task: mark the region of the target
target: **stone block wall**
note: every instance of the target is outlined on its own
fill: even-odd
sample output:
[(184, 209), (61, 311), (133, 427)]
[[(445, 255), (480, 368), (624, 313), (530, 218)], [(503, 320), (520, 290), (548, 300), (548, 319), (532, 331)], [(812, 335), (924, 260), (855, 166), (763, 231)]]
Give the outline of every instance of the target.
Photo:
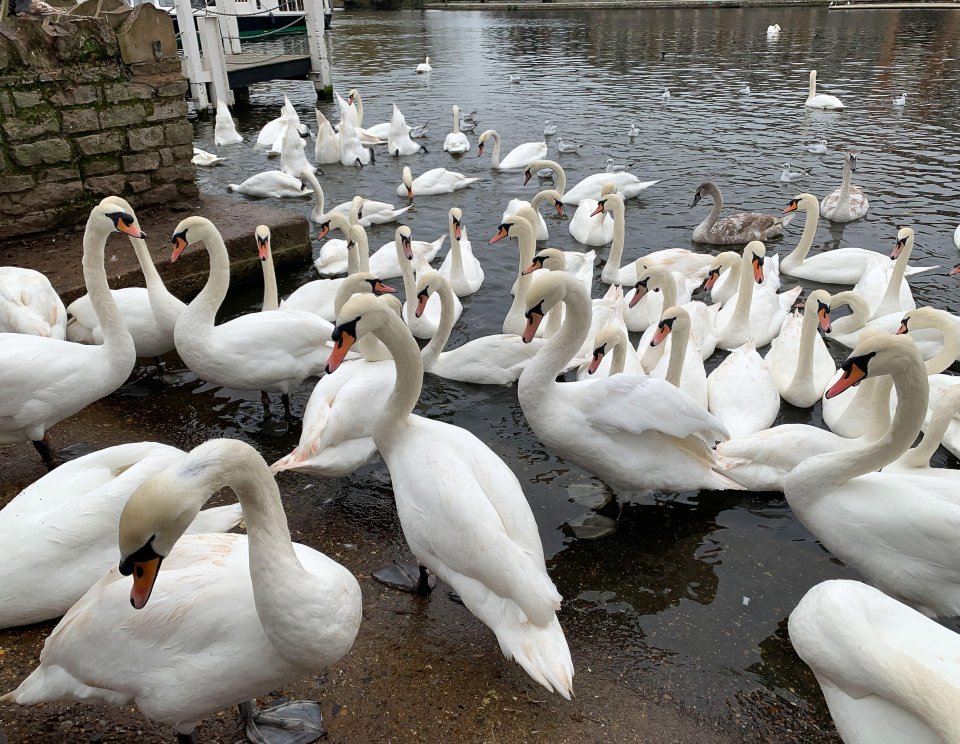
[(107, 195), (120, 195), (139, 206), (197, 197), (195, 166), (191, 163), (193, 130), (186, 118), (186, 83), (177, 54), (172, 22), (150, 4), (104, 12), (89, 1), (67, 15), (12, 20), (0, 28), (0, 225), (7, 235), (38, 232), (84, 219), (91, 206)]

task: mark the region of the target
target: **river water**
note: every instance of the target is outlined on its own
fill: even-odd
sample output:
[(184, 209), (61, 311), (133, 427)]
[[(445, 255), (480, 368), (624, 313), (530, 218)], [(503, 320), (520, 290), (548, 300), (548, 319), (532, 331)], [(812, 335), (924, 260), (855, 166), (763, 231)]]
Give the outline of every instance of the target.
[[(584, 145), (577, 155), (558, 155), (551, 136), (549, 157), (561, 161), (572, 185), (614, 157), (642, 178), (662, 181), (627, 204), (627, 260), (662, 247), (692, 247), (691, 232), (709, 207), (690, 208), (696, 186), (707, 178), (719, 184), (730, 207), (777, 213), (800, 191), (823, 195), (840, 185), (843, 148), (861, 151), (856, 179), (872, 205), (865, 219), (842, 227), (821, 223), (813, 250), (852, 245), (889, 251), (901, 223), (917, 229), (914, 262), (944, 266), (911, 281), (917, 302), (957, 311), (956, 283), (946, 272), (958, 260), (951, 238), (960, 216), (956, 192), (960, 148), (956, 112), (960, 110), (959, 13), (931, 11), (834, 11), (806, 8), (715, 10), (337, 13), (327, 40), (335, 86), (343, 94), (355, 86), (364, 96), (366, 126), (387, 120), (395, 102), (413, 125), (431, 121), (427, 153), (397, 161), (380, 150), (376, 164), (360, 169), (328, 165), (321, 180), (330, 204), (358, 194), (401, 204), (395, 193), (403, 163), (418, 173), (438, 165), (481, 177), (479, 184), (451, 195), (419, 198), (405, 220), (418, 239), (434, 239), (447, 230), (447, 209), (457, 205), (487, 276), (481, 291), (467, 299), (450, 344), (499, 331), (518, 260), (514, 240), (487, 247), (509, 197), (532, 197), (539, 184), (522, 187), (522, 172), (497, 172), (475, 157), (477, 133), (490, 127), (500, 131), (506, 148), (543, 138), (544, 120), (554, 120), (558, 135)], [(778, 495), (741, 493), (662, 494), (649, 503), (591, 509), (599, 482), (545, 450), (527, 427), (514, 390), (464, 385), (427, 377), (420, 412), (472, 430), (517, 472), (540, 526), (551, 574), (565, 598), (564, 625), (610, 651), (627, 679), (655, 685), (660, 695), (715, 716), (806, 731), (804, 741), (828, 740), (830, 726), (816, 682), (788, 644), (785, 619), (807, 589), (824, 579), (854, 577), (814, 541)], [(345, 514), (364, 532), (396, 531), (386, 472), (381, 463), (336, 483)], [(262, 124), (277, 116), (284, 92), (313, 130), (314, 88), (307, 82), (279, 82), (252, 88), (249, 107), (235, 112), (239, 130), (252, 142)], [(269, 458), (290, 451), (297, 434), (274, 440), (257, 437), (258, 397), (219, 390), (221, 434), (251, 437)], [(225, 149), (227, 164), (199, 172), (202, 191), (224, 195), (228, 183), (277, 165), (246, 144)], [(441, 150), (454, 103), (479, 113), (471, 154), (457, 160)], [(849, 108), (841, 114), (804, 109), (808, 70), (817, 67), (821, 90), (841, 97)], [(581, 251), (556, 216), (548, 218), (552, 246)], [(302, 37), (258, 42), (261, 50), (278, 52), (302, 49)], [(280, 278), (283, 292), (317, 276), (310, 265)], [(811, 172), (800, 185), (779, 183), (780, 163)], [(231, 299), (231, 314), (256, 307), (259, 287)], [(196, 122), (196, 144), (213, 151), (213, 122)], [(785, 256), (800, 237), (802, 217), (773, 248)], [(819, 406), (812, 414), (784, 407), (783, 421), (819, 422)], [(393, 238), (393, 224), (369, 229), (373, 249)], [(810, 155), (802, 146), (821, 137), (829, 142), (828, 155)], [(592, 540), (580, 526), (589, 517), (608, 532)], [(307, 215), (310, 200), (275, 202)], [(779, 40), (767, 40), (765, 28), (775, 22), (784, 28)], [(427, 54), (434, 69), (426, 76), (413, 71)], [(301, 411), (310, 393), (305, 385), (294, 399)], [(907, 106), (895, 109), (890, 99), (907, 91)], [(319, 107), (335, 122), (335, 105), (323, 101)], [(625, 133), (633, 122), (642, 134), (631, 141)]]

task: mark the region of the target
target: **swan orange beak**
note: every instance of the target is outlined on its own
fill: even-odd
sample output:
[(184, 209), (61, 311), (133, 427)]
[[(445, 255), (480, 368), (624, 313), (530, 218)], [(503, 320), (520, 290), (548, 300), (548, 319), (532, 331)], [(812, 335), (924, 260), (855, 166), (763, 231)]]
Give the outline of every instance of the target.
[(142, 239), (147, 236), (135, 225), (135, 219), (131, 214), (120, 211), (106, 215), (112, 220), (114, 225), (117, 230), (132, 237)]
[(330, 221), (321, 224), (318, 233), (318, 239), (322, 239), (327, 236), (331, 228)]
[(826, 391), (825, 397), (829, 399), (858, 384), (867, 376), (867, 371), (859, 366), (856, 361), (849, 361), (843, 365), (844, 373), (838, 381)]
[(720, 268), (715, 268), (710, 270), (708, 276), (703, 285), (703, 289), (709, 291), (714, 287), (720, 276)]
[(672, 329), (673, 319), (661, 321), (654, 336), (651, 341), (650, 346), (653, 347), (660, 345), (670, 333)]
[(894, 260), (898, 258), (902, 252), (905, 245), (906, 240), (898, 240), (895, 245), (889, 257)]
[(412, 187), (407, 187), (407, 192), (408, 200), (412, 201), (414, 199), (414, 195)]
[(337, 370), (356, 341), (356, 327), (357, 319), (337, 326), (334, 330), (332, 336), (335, 346), (333, 351), (328, 359), (325, 369), (326, 373), (331, 373)]
[(949, 273), (950, 276), (960, 274), (960, 264), (959, 264), (953, 268)]
[(532, 178), (532, 174), (530, 170), (531, 169), (527, 169), (524, 174), (524, 181), (523, 185), (526, 186), (531, 179)]
[(557, 213), (561, 218), (565, 218), (565, 214), (563, 205), (561, 201), (555, 200), (554, 205)]
[(478, 158), (482, 156), (485, 143), (480, 143), (478, 146)]
[(508, 226), (504, 223), (499, 226), (498, 231), (489, 241), (488, 244), (491, 245), (507, 237), (508, 237)]
[(798, 210), (798, 203), (796, 199), (793, 199), (786, 208), (783, 209), (783, 213), (789, 213)]
[(605, 206), (603, 201), (600, 201), (597, 206), (591, 214), (591, 217), (601, 213), (605, 212)]
[(394, 294), (398, 291), (396, 289), (390, 286), (385, 284), (380, 280), (376, 280), (373, 285), (372, 289), (374, 294), (378, 296), (385, 294)]
[(414, 256), (412, 249), (412, 242), (410, 237), (405, 235), (401, 237), (401, 244), (403, 251), (404, 255), (408, 260), (412, 260)]
[(763, 263), (764, 261), (763, 257), (759, 256), (754, 256), (753, 261), (754, 276), (757, 284), (761, 284), (764, 279)]
[(592, 360), (587, 370), (588, 374), (594, 374), (600, 366), (605, 354), (605, 345), (594, 350)]
[(530, 343), (534, 339), (539, 326), (545, 315), (542, 311), (542, 302), (536, 306), (528, 310), (526, 314), (527, 324), (522, 335), (522, 339), (524, 343)]
[(901, 335), (909, 333), (908, 322), (909, 318), (903, 318), (899, 327), (895, 335)]
[(543, 264), (542, 259), (535, 258), (532, 263), (520, 273), (525, 276), (530, 274), (542, 268), (543, 268)]
[(134, 609), (142, 609), (147, 603), (150, 597), (157, 578), (162, 559), (158, 556), (148, 560), (134, 563), (133, 568), (133, 585), (130, 595), (130, 601)]
[(818, 315), (820, 328), (826, 333), (831, 333), (832, 328), (829, 308), (821, 303), (818, 311)]
[(461, 229), (461, 225), (460, 221), (454, 218), (453, 222), (454, 234), (455, 237), (458, 241), (461, 240), (462, 233)]
[(266, 237), (256, 236), (258, 248), (258, 254), (261, 261), (266, 261), (268, 257), (270, 248), (269, 243), (269, 238)]
[(426, 290), (422, 290), (417, 296), (418, 303), (415, 312), (415, 317), (418, 318), (422, 317), (429, 300), (429, 295)]
[(647, 280), (638, 281), (635, 287), (635, 293), (629, 303), (629, 307), (632, 308), (648, 293)]
[(174, 247), (171, 256), (171, 262), (176, 262), (179, 257), (188, 245), (188, 243), (183, 232), (177, 234), (172, 237), (172, 243)]

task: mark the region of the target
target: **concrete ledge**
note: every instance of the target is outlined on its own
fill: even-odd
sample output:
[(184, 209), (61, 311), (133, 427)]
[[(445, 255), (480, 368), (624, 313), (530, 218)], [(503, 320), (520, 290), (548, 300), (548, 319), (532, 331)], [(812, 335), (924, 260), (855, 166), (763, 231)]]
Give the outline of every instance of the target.
[[(272, 252), (276, 268), (295, 263), (300, 267), (311, 260), (312, 252), (307, 218), (291, 211), (262, 206), (246, 199), (202, 196), (195, 201), (183, 205), (143, 209), (137, 216), (160, 274), (170, 291), (187, 302), (206, 282), (209, 266), (207, 255), (201, 244), (193, 245), (172, 265), (169, 260), (171, 249), (170, 238), (177, 224), (187, 216), (198, 214), (211, 220), (221, 232), (231, 258), (231, 283), (235, 284), (259, 275), (261, 271), (253, 232), (258, 224), (266, 224), (272, 231)], [(66, 305), (86, 293), (81, 265), (84, 224), (35, 236), (5, 241), (0, 247), (0, 264), (31, 268), (46, 274)], [(133, 250), (125, 236), (112, 235), (107, 243), (106, 268), (111, 287), (144, 286), (143, 276)]]

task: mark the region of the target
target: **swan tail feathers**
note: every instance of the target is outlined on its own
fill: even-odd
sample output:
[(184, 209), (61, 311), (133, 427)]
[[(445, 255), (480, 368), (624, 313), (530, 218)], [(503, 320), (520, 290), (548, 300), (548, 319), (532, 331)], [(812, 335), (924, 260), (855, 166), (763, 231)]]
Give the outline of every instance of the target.
[(49, 702), (73, 700), (114, 705), (122, 705), (128, 703), (131, 699), (129, 695), (116, 691), (92, 687), (82, 683), (58, 665), (41, 665), (22, 682), (17, 689), (0, 697), (0, 702), (15, 702), (22, 705), (30, 705)]
[(187, 534), (199, 534), (225, 532), (237, 526), (243, 518), (243, 513), (239, 503), (206, 509), (201, 511), (187, 530)]
[(570, 701), (573, 691), (573, 683), (574, 669), (567, 642), (558, 620), (554, 617), (549, 625), (542, 627), (524, 623), (517, 627), (499, 629), (497, 634), (501, 649), (506, 657), (514, 660), (534, 680), (548, 690), (559, 694)]

